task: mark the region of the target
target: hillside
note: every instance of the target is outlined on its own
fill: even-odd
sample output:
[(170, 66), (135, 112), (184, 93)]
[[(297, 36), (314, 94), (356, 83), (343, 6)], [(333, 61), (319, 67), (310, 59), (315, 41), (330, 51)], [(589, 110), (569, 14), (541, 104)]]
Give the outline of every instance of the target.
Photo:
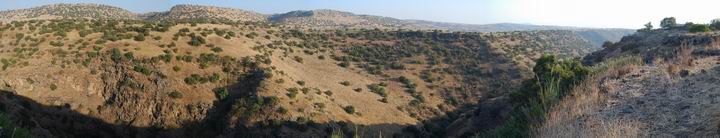
[[(0, 29), (0, 128), (12, 124), (38, 137), (112, 137), (117, 136), (160, 137), (324, 137), (341, 135), (369, 137), (383, 136), (406, 137), (466, 137), (498, 126), (513, 117), (512, 93), (534, 76), (536, 60), (544, 55), (557, 55), (562, 58), (580, 57), (598, 49), (594, 37), (608, 38), (623, 34), (612, 30), (600, 33), (580, 29), (536, 30), (497, 32), (452, 32), (424, 27), (410, 29), (426, 23), (330, 10), (297, 11), (284, 14), (266, 15), (238, 9), (192, 5), (176, 5), (169, 11), (138, 14), (110, 6), (86, 4), (56, 4), (41, 7), (1, 12)], [(523, 28), (508, 23), (509, 28)]]
[(71, 18), (81, 18), (104, 19), (136, 19), (137, 15), (127, 10), (121, 8), (104, 5), (94, 4), (53, 4), (33, 8), (3, 11), (0, 12), (0, 21), (5, 22), (23, 20), (46, 19)]
[[(597, 67), (606, 67), (607, 71), (598, 72), (573, 88), (571, 94), (561, 101), (546, 114), (545, 121), (533, 131), (537, 137), (714, 137), (718, 136), (718, 120), (716, 108), (720, 107), (717, 103), (718, 92), (716, 83), (718, 75), (718, 41), (720, 35), (716, 30), (712, 32), (689, 32), (683, 28), (648, 30), (624, 37), (620, 42), (606, 44), (603, 49), (595, 52), (583, 58), (583, 63)], [(613, 66), (613, 64), (626, 64), (619, 66)]]
[[(441, 133), (448, 124), (440, 123), (439, 129), (427, 130), (417, 128), (428, 121), (443, 118), (452, 119), (465, 112), (465, 105), (496, 105), (499, 111), (507, 107), (486, 102), (500, 98), (523, 79), (528, 77), (533, 58), (541, 53), (553, 53), (570, 57), (584, 55), (594, 49), (590, 43), (569, 31), (544, 31), (488, 33), (352, 29), (331, 31), (321, 30), (290, 29), (262, 22), (231, 22), (221, 23), (199, 22), (187, 23), (168, 21), (64, 19), (60, 20), (32, 20), (0, 24), (0, 59), (2, 66), (0, 73), (0, 89), (6, 95), (1, 108), (5, 115), (40, 136), (105, 136), (124, 135), (147, 136), (230, 136), (257, 135), (282, 137), (294, 135), (321, 136), (337, 132), (372, 136), (379, 135), (458, 135), (476, 131), (484, 127), (472, 127), (450, 134)], [(177, 18), (191, 17), (179, 11)], [(192, 12), (193, 6), (177, 8)], [(66, 126), (67, 122), (73, 122), (71, 127)], [(351, 129), (357, 126), (363, 130)]]
[(266, 20), (266, 15), (250, 11), (247, 11), (238, 9), (196, 5), (177, 5), (172, 7), (169, 11), (165, 12), (160, 12), (141, 14), (139, 19), (152, 20), (169, 20), (182, 21), (205, 20), (229, 20), (247, 22), (262, 22)]
[(436, 22), (417, 20), (406, 20), (387, 17), (368, 15), (360, 15), (348, 12), (324, 9), (320, 10), (302, 11), (292, 11), (287, 13), (273, 14), (264, 14), (238, 9), (208, 6), (194, 5), (177, 5), (172, 7), (169, 11), (165, 11), (144, 13), (132, 13), (126, 10), (119, 8), (110, 6), (93, 4), (54, 4), (34, 8), (14, 10), (0, 12), (0, 21), (6, 22), (17, 20), (50, 19), (77, 18), (110, 19), (127, 19), (153, 21), (230, 21), (253, 22), (268, 22), (279, 25), (312, 29), (388, 29), (395, 30), (399, 29), (418, 30), (439, 30), (473, 32), (497, 32), (543, 30), (570, 30), (574, 31), (583, 38), (591, 42), (595, 45), (599, 47), (606, 41), (617, 41), (622, 37), (635, 31), (628, 29), (605, 29), (534, 25), (505, 23), (499, 24), (477, 25), (452, 23)]

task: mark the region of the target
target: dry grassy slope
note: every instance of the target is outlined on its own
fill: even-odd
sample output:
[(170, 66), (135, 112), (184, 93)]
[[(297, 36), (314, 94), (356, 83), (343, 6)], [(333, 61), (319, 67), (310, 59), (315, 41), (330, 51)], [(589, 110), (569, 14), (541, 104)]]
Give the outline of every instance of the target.
[(536, 129), (538, 137), (718, 137), (719, 112), (717, 112), (719, 91), (716, 85), (720, 58), (717, 32), (701, 33), (689, 33), (681, 31), (671, 31), (658, 30), (651, 32), (645, 32), (624, 38), (621, 42), (611, 45), (585, 58), (586, 62), (596, 64), (603, 64), (603, 62), (615, 62), (611, 59), (631, 55), (642, 59), (647, 65), (633, 65), (612, 67), (606, 72), (592, 78), (574, 89), (573, 96), (568, 97), (549, 113), (546, 121), (541, 127)]
[[(282, 84), (278, 84), (273, 81), (268, 82), (267, 90), (260, 95), (281, 97), (282, 105), (290, 111), (286, 118), (303, 117), (309, 117), (319, 122), (344, 120), (360, 124), (377, 124), (384, 123), (413, 124), (418, 121), (396, 108), (402, 105), (406, 105), (410, 98), (395, 81), (383, 81), (380, 77), (369, 75), (360, 69), (354, 68), (349, 69), (340, 67), (332, 59), (319, 60), (316, 55), (307, 55), (296, 52), (287, 57), (282, 57), (278, 54), (272, 57), (272, 65), (279, 71), (283, 71), (286, 75), (277, 75), (272, 80), (283, 79), (287, 81)], [(109, 97), (102, 91), (103, 84), (98, 74), (94, 75), (89, 72), (93, 69), (76, 64), (68, 64), (62, 62), (72, 62), (72, 58), (61, 58), (51, 53), (52, 50), (61, 49), (72, 51), (67, 44), (82, 39), (87, 41), (100, 39), (101, 34), (92, 34), (80, 39), (76, 31), (69, 32), (68, 37), (60, 39), (67, 45), (60, 47), (49, 46), (50, 41), (55, 41), (57, 37), (49, 35), (38, 35), (33, 38), (46, 38), (46, 41), (38, 45), (38, 52), (31, 57), (25, 58), (17, 58), (13, 50), (21, 46), (12, 46), (15, 40), (15, 34), (28, 31), (24, 30), (6, 31), (2, 32), (2, 53), (0, 58), (9, 59), (17, 59), (26, 64), (14, 66), (1, 72), (2, 82), (21, 95), (26, 96), (48, 105), (59, 105), (70, 104), (73, 110), (92, 115), (94, 114), (110, 122), (114, 122), (117, 116), (98, 114), (98, 110)], [(176, 90), (183, 93), (184, 97), (173, 102), (182, 105), (186, 105), (198, 103), (208, 104), (217, 99), (211, 90), (223, 84), (204, 84), (196, 86), (189, 86), (184, 84), (183, 79), (191, 74), (210, 74), (214, 72), (219, 72), (219, 68), (198, 69), (197, 65), (180, 62), (175, 62), (168, 64), (161, 63), (153, 67), (168, 76), (167, 80), (169, 84), (167, 90)], [(176, 25), (166, 33), (154, 32), (145, 41), (123, 40), (105, 43), (103, 49), (117, 48), (125, 52), (133, 52), (136, 58), (148, 58), (161, 55), (163, 48), (157, 46), (171, 42), (172, 34), (182, 28), (189, 27), (192, 31), (196, 28), (217, 28), (246, 33), (251, 31), (224, 25), (202, 24), (192, 28), (188, 25)], [(281, 38), (273, 37), (269, 40), (260, 37), (251, 39), (241, 36), (229, 40), (210, 34), (207, 38), (208, 43), (224, 49), (219, 55), (228, 55), (238, 58), (255, 55), (260, 52), (250, 49), (258, 43), (264, 44)], [(332, 91), (333, 96), (318, 95), (313, 92), (306, 94), (301, 94), (297, 97), (292, 99), (286, 96), (287, 88), (300, 87), (295, 81), (307, 81), (306, 87)], [(188, 46), (189, 37), (182, 37), (176, 41), (179, 55), (190, 52), (196, 57), (201, 53), (212, 53), (210, 48), (202, 46), (198, 47)], [(376, 94), (368, 92), (366, 85), (379, 82), (389, 82), (389, 104), (378, 102), (381, 97)], [(349, 105), (355, 106), (362, 115), (354, 115), (348, 114), (341, 108)], [(427, 95), (430, 104), (441, 104), (441, 98)], [(326, 109), (320, 109), (313, 107), (313, 103), (325, 103)], [(303, 63), (295, 62), (291, 57), (296, 55), (305, 59)], [(353, 84), (347, 87), (338, 83), (342, 81), (348, 81)], [(259, 36), (265, 36), (266, 29), (258, 29)], [(172, 66), (178, 66), (183, 69), (178, 72), (172, 71)], [(146, 77), (137, 73), (132, 73), (141, 80)], [(353, 88), (363, 88), (363, 92), (354, 92)], [(161, 36), (161, 40), (152, 40), (153, 36)], [(57, 85), (57, 90), (50, 90), (51, 85)], [(419, 90), (428, 91), (424, 86), (420, 85)], [(51, 64), (51, 60), (57, 60), (58, 64)], [(159, 98), (170, 98), (164, 94)], [(150, 124), (136, 124), (140, 126), (146, 126)], [(89, 51), (91, 47), (80, 50)], [(60, 64), (67, 64), (64, 69)], [(321, 54), (330, 57), (326, 52)], [(279, 49), (275, 53), (282, 53)], [(297, 111), (304, 108), (304, 112)], [(104, 65), (95, 65), (99, 68)], [(413, 80), (418, 81), (416, 76)]]

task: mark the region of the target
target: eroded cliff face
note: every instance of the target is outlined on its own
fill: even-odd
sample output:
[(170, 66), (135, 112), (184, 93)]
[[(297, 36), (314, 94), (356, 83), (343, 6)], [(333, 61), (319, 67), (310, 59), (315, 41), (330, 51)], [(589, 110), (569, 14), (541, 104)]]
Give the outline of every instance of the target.
[[(129, 65), (121, 64), (114, 64), (110, 63), (107, 67), (102, 67), (102, 73), (100, 83), (102, 88), (103, 104), (98, 107), (97, 116), (109, 122), (126, 123), (139, 127), (158, 126), (169, 128), (176, 128), (181, 127), (186, 122), (198, 122), (204, 119), (212, 105), (212, 100), (200, 100), (186, 103), (170, 97), (169, 92), (174, 92), (173, 86), (179, 83), (156, 75), (149, 76), (145, 76), (139, 73), (133, 72), (129, 69)], [(212, 99), (212, 97), (207, 97), (204, 99)], [(202, 92), (201, 87), (197, 92)]]
[[(224, 83), (198, 85), (187, 87), (182, 86), (184, 82), (176, 79), (170, 78), (161, 73), (154, 73), (147, 75), (133, 70), (133, 63), (126, 61), (113, 61), (110, 57), (93, 59), (91, 64), (86, 68), (98, 68), (89, 72), (85, 67), (70, 66), (63, 68), (59, 67), (31, 66), (16, 68), (0, 72), (0, 89), (2, 96), (0, 103), (3, 112), (15, 117), (23, 124), (34, 126), (32, 131), (37, 133), (41, 136), (58, 137), (73, 136), (95, 136), (106, 137), (125, 136), (129, 137), (140, 136), (214, 136), (220, 134), (225, 127), (239, 123), (244, 124), (244, 120), (229, 121), (225, 119), (235, 116), (244, 116), (227, 113), (233, 109), (233, 100), (219, 100), (214, 91), (221, 89), (228, 89), (232, 92), (229, 97), (236, 98), (246, 98), (256, 95), (258, 85), (262, 79), (258, 77), (250, 79), (228, 75)], [(181, 98), (175, 97), (170, 93), (179, 90), (187, 91)], [(217, 127), (208, 127), (213, 123), (225, 124)], [(217, 118), (209, 124), (209, 115)], [(153, 64), (144, 65), (150, 68), (160, 65)]]

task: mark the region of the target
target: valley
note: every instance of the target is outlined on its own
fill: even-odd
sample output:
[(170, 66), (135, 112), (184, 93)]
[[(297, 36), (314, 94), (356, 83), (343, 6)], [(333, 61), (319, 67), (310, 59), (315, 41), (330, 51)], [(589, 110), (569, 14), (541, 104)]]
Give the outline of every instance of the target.
[(404, 20), (329, 10), (299, 11), (269, 15), (239, 9), (191, 5), (178, 5), (165, 12), (135, 13), (116, 7), (92, 4), (56, 4), (31, 8), (0, 12), (0, 62), (2, 66), (0, 73), (0, 121), (6, 120), (23, 128), (19, 133), (39, 137), (321, 137), (339, 136), (381, 137), (470, 137), (498, 127), (509, 120), (517, 106), (512, 100), (514, 92), (536, 77), (536, 62), (549, 54), (564, 59), (577, 59), (593, 52), (582, 62), (600, 62), (611, 57), (610, 47), (601, 48), (598, 42), (615, 41), (635, 30), (619, 29), (568, 28), (555, 26), (526, 29), (481, 29), (488, 26), (454, 24)]

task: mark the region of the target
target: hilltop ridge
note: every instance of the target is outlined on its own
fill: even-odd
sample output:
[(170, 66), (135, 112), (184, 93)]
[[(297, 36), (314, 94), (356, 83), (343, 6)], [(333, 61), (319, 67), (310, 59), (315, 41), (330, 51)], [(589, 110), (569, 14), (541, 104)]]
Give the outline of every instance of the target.
[(611, 29), (536, 25), (505, 23), (480, 25), (414, 20), (406, 20), (388, 17), (356, 14), (349, 12), (327, 9), (303, 11), (293, 11), (277, 14), (263, 14), (246, 10), (222, 7), (182, 4), (173, 6), (169, 11), (165, 11), (142, 13), (134, 13), (121, 8), (98, 4), (52, 4), (26, 9), (9, 10), (0, 12), (0, 20), (5, 22), (22, 20), (45, 19), (80, 18), (109, 19), (125, 19), (155, 21), (193, 21), (204, 20), (227, 21), (256, 22), (268, 22), (278, 25), (316, 29), (381, 29), (436, 30), (458, 31), (473, 32), (491, 32), (545, 30), (569, 30), (574, 31), (587, 40), (591, 41), (594, 45), (599, 46), (606, 41), (618, 41), (621, 37), (636, 31), (629, 29)]

